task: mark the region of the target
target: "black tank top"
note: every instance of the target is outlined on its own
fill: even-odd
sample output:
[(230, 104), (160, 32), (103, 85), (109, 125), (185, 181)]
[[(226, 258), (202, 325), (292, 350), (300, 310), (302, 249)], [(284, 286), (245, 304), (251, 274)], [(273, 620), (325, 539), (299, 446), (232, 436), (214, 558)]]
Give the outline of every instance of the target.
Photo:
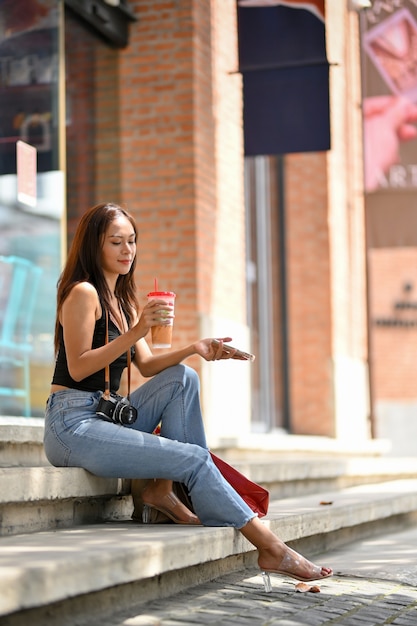
[[(105, 372), (104, 368), (80, 381), (73, 380), (69, 373), (63, 336), (63, 329), (60, 324), (59, 331), (59, 347), (52, 383), (71, 388), (84, 391), (104, 391), (105, 383)], [(127, 366), (127, 354), (123, 353), (120, 357), (110, 364), (110, 388), (111, 392), (116, 393), (119, 388), (121, 376), (124, 370)], [(92, 349), (105, 345), (105, 310), (102, 306), (102, 317), (96, 321), (93, 338)], [(109, 321), (108, 336), (109, 342), (121, 335), (120, 331), (111, 319)], [(133, 346), (131, 349), (131, 357), (133, 361), (135, 351)]]

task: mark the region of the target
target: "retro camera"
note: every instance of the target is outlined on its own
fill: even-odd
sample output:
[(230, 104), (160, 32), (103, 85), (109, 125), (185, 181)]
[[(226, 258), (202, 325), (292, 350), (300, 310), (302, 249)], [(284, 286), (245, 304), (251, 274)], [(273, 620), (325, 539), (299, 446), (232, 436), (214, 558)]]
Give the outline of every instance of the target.
[(132, 406), (127, 398), (116, 394), (109, 394), (111, 395), (101, 397), (98, 404), (96, 414), (105, 420), (110, 421), (116, 424), (129, 425), (135, 422), (137, 418), (137, 412), (136, 408)]

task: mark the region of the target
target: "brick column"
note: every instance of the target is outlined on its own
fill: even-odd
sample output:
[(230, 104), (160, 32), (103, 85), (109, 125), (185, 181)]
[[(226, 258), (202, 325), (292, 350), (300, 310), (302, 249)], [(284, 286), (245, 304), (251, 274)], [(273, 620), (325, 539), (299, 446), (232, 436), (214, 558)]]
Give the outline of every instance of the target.
[[(131, 26), (129, 47), (120, 54), (120, 74), (121, 199), (137, 219), (139, 228), (137, 281), (142, 298), (152, 289), (155, 275), (160, 288), (174, 290), (177, 294), (174, 347), (189, 343), (202, 336), (230, 335), (244, 347), (248, 346), (246, 323), (242, 124), (241, 119), (241, 80), (237, 71), (237, 39), (236, 8), (234, 0), (182, 0), (175, 2), (156, 0), (130, 2), (139, 20)], [(199, 357), (188, 360), (201, 374), (203, 398), (211, 438), (218, 431), (236, 433), (236, 428), (230, 415), (236, 415), (241, 428), (249, 413), (249, 364), (227, 362), (206, 365)], [(242, 395), (242, 375), (245, 391)]]
[(342, 439), (346, 444), (359, 445), (369, 437), (369, 394), (367, 359), (366, 282), (360, 99), (358, 16), (339, 3), (326, 2), (328, 58), (331, 63), (330, 76), (331, 133), (332, 149), (325, 153), (291, 155), (287, 158), (288, 262), (289, 273), (290, 363), (292, 429), (295, 434), (322, 435)]

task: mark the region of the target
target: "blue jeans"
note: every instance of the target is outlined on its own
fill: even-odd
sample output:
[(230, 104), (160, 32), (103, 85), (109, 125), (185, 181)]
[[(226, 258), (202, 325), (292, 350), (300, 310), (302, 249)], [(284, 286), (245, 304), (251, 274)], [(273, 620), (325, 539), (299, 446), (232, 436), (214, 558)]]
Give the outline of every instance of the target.
[[(187, 486), (196, 514), (204, 525), (242, 527), (256, 515), (223, 477), (214, 464), (207, 448), (200, 405), (198, 373), (187, 366), (181, 364), (166, 369), (142, 385), (131, 394), (131, 403), (139, 412), (135, 424), (124, 426), (105, 421), (96, 415), (97, 404), (103, 392), (87, 392), (70, 389), (51, 393), (46, 404), (44, 444), (46, 455), (51, 464), (61, 467), (81, 467), (98, 476), (121, 478), (164, 478), (183, 483)], [(157, 436), (152, 433), (161, 422), (161, 435)]]

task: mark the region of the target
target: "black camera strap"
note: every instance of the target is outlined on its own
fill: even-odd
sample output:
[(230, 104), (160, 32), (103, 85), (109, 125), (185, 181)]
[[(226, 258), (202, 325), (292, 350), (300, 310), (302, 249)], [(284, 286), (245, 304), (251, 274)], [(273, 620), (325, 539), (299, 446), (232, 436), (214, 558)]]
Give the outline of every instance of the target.
[[(103, 394), (106, 399), (110, 397), (110, 366), (108, 363), (105, 367), (105, 383), (104, 394)], [(130, 401), (131, 372), (131, 352), (129, 348), (127, 351), (127, 357), (128, 389), (127, 399)], [(108, 342), (109, 312), (106, 309), (105, 322), (105, 346)], [(123, 330), (124, 330), (123, 312), (119, 301), (120, 318)]]

